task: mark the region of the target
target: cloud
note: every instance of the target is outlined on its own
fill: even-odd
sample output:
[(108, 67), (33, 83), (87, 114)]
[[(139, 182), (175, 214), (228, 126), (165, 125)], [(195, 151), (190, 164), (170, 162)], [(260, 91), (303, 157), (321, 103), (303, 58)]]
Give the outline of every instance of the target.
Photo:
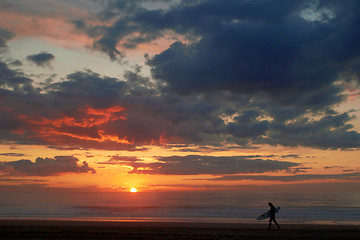
[(72, 20), (70, 21), (74, 26), (77, 31), (83, 32), (87, 34), (88, 36), (93, 38), (101, 36), (104, 32), (105, 26), (93, 26), (86, 23), (85, 21), (81, 20), (77, 19), (79, 20)]
[(36, 179), (23, 179), (15, 178), (17, 179), (11, 178), (4, 178), (0, 177), (0, 182), (18, 182), (22, 183), (27, 182), (35, 182), (33, 183), (42, 182), (47, 182), (47, 180), (40, 179), (42, 180)]
[[(222, 1), (204, 1), (188, 8), (174, 9), (167, 11), (156, 11), (140, 14), (137, 19), (143, 24), (152, 26), (160, 30), (165, 27), (174, 30), (192, 32), (201, 37), (200, 41), (190, 44), (176, 42), (163, 52), (148, 59), (148, 63), (152, 68), (153, 77), (164, 81), (172, 92), (179, 94), (218, 92), (222, 90), (266, 99), (279, 107), (294, 106), (300, 115), (304, 110), (312, 110), (335, 104), (341, 101), (341, 89), (333, 85), (336, 75), (355, 66), (351, 63), (344, 64), (332, 54), (336, 52), (330, 44), (333, 34), (350, 34), (357, 30), (348, 28), (342, 33), (334, 21), (326, 23), (316, 23), (308, 22), (296, 14), (302, 6), (303, 1), (293, 1), (276, 8), (272, 7), (277, 4), (273, 1), (235, 1), (224, 5)], [(351, 25), (356, 23), (357, 17), (338, 16), (343, 24)], [(322, 42), (321, 51), (315, 56), (312, 51), (319, 48)], [(358, 7), (354, 1), (350, 1), (354, 8)], [(165, 26), (161, 25), (161, 21), (167, 20)], [(333, 64), (341, 64), (335, 69)], [(347, 47), (344, 51), (351, 52)]]
[(19, 67), (23, 65), (23, 63), (19, 60), (16, 60), (9, 62), (9, 66), (14, 67)]
[(360, 134), (353, 130), (353, 126), (348, 123), (354, 119), (349, 113), (338, 113), (332, 110), (298, 116), (289, 121), (274, 114), (272, 103), (255, 100), (249, 101), (246, 95), (238, 95), (223, 93), (204, 95), (175, 95), (166, 91), (166, 87), (137, 72), (125, 72), (123, 79), (109, 77), (87, 70), (71, 73), (62, 82), (44, 83), (41, 88), (33, 86), (34, 81), (19, 70), (13, 70), (5, 63), (0, 63), (0, 81), (2, 85), (1, 93), (0, 111), (4, 118), (0, 118), (1, 141), (11, 141), (21, 144), (39, 144), (57, 148), (102, 149), (142, 150), (147, 145), (181, 144), (185, 146), (222, 148), (224, 144), (234, 144), (238, 147), (252, 148), (256, 144), (263, 144), (291, 146), (304, 146), (320, 148), (338, 148), (347, 149), (360, 147)]
[(14, 37), (15, 35), (14, 33), (8, 30), (1, 27), (0, 28), (0, 53), (6, 49), (8, 49), (7, 42), (8, 41)]
[(360, 135), (358, 132), (349, 130), (354, 127), (348, 123), (352, 118), (347, 112), (342, 114), (334, 114), (323, 116), (320, 120), (312, 121), (308, 118), (300, 119), (292, 123), (287, 124), (276, 123), (271, 128), (268, 133), (269, 138), (261, 140), (269, 144), (274, 145), (280, 144), (284, 146), (300, 146), (298, 145), (328, 149), (344, 148), (355, 148), (359, 146), (360, 140)]
[(18, 153), (1, 153), (0, 155), (3, 156), (15, 156), (13, 157), (26, 156), (24, 154)]
[(317, 180), (340, 180), (338, 179), (347, 180), (358, 180), (360, 177), (360, 173), (358, 172), (354, 172), (356, 173), (333, 174), (301, 174), (297, 175), (281, 176), (258, 175), (237, 175), (227, 176), (217, 177), (212, 179), (208, 179), (206, 180), (219, 181), (226, 181), (249, 180), (269, 181), (292, 182), (296, 181)]
[[(98, 25), (88, 24), (82, 20), (71, 21), (76, 29), (85, 33), (90, 37), (95, 38), (91, 48), (102, 52), (109, 56), (112, 61), (120, 60), (125, 57), (125, 51), (119, 48), (119, 44), (124, 49), (132, 49), (140, 44), (149, 42), (162, 36), (156, 28), (150, 29), (144, 33), (141, 24), (137, 23), (134, 20), (138, 13), (150, 8), (152, 8), (156, 5), (166, 9), (173, 4), (168, 0), (151, 1), (144, 0), (124, 1), (107, 1), (104, 9), (98, 13), (99, 20), (103, 21), (104, 25)], [(108, 20), (114, 24), (106, 24)]]
[(308, 172), (306, 171), (313, 168), (310, 167), (298, 167), (294, 168), (291, 168), (287, 171), (292, 174), (296, 174), (300, 172)]
[[(133, 48), (143, 43), (147, 43), (163, 37), (170, 32), (174, 32), (174, 39), (178, 35), (184, 36), (188, 42), (176, 41), (165, 51), (148, 58), (147, 64), (151, 67), (153, 77), (165, 82), (170, 91), (179, 94), (205, 93), (227, 91), (265, 98), (277, 105), (294, 107), (301, 112), (318, 109), (338, 103), (342, 100), (341, 89), (333, 84), (340, 73), (351, 71), (358, 75), (359, 64), (355, 60), (359, 58), (360, 49), (355, 43), (360, 34), (357, 26), (359, 22), (359, 3), (353, 0), (341, 1), (292, 1), (279, 5), (277, 1), (233, 1), (226, 4), (219, 0), (208, 0), (206, 1), (195, 1), (190, 4), (175, 4), (170, 7), (150, 10), (143, 7), (143, 3), (149, 1), (135, 1), (131, 3), (121, 1), (109, 2), (103, 21), (116, 17), (120, 19), (103, 29), (102, 37), (94, 39), (94, 48), (108, 54), (112, 60), (122, 56), (127, 48)], [(84, 24), (77, 24), (77, 28), (84, 28)]]
[[(8, 130), (8, 134), (12, 135), (14, 140), (20, 143), (29, 142), (36, 144), (45, 144), (62, 147), (71, 143), (71, 147), (107, 149), (122, 149), (133, 150), (139, 146), (153, 144), (157, 145), (180, 141), (193, 142), (191, 141), (203, 142), (207, 141), (205, 133), (198, 136), (196, 129), (200, 127), (207, 131), (211, 129), (213, 123), (219, 124), (218, 119), (211, 117), (213, 106), (208, 106), (205, 102), (194, 97), (186, 99), (165, 94), (161, 96), (159, 87), (148, 78), (129, 72), (125, 75), (126, 81), (114, 78), (106, 77), (90, 71), (70, 73), (65, 81), (54, 83), (45, 84), (42, 93), (31, 92), (22, 94), (15, 92), (4, 91), (2, 106), (7, 109), (7, 116), (12, 117), (8, 122), (13, 125), (12, 130), (4, 124), (4, 130)], [(17, 71), (11, 70), (14, 75)], [(210, 131), (207, 135), (211, 135)]]
[(18, 70), (12, 70), (7, 63), (0, 61), (0, 85), (1, 95), (3, 98), (7, 94), (11, 94), (10, 90), (11, 91), (16, 94), (17, 93), (35, 93), (36, 89), (32, 86), (33, 81), (32, 79), (28, 77), (22, 72)]
[(343, 166), (326, 166), (323, 168), (327, 170), (328, 169), (341, 169), (345, 167)]
[(88, 164), (85, 160), (82, 164), (78, 164), (78, 159), (74, 157), (70, 156), (57, 156), (53, 158), (38, 158), (33, 162), (29, 160), (22, 160), (7, 162), (0, 162), (0, 171), (6, 174), (15, 175), (45, 176), (59, 175), (69, 173), (89, 173), (87, 172), (95, 173), (94, 169), (88, 166)]
[(50, 64), (55, 58), (55, 56), (53, 54), (45, 52), (42, 52), (42, 53), (30, 55), (26, 57), (27, 60), (32, 62), (36, 64), (38, 66), (44, 67), (45, 66), (50, 66)]
[[(39, 81), (36, 76), (29, 77), (19, 70), (10, 69), (13, 65), (0, 62), (0, 114), (5, 117), (0, 119), (1, 141), (22, 144), (39, 144), (58, 149), (82, 149), (141, 150), (150, 145), (180, 145), (200, 149), (224, 149), (228, 146), (254, 148), (261, 144), (289, 146), (303, 146), (322, 149), (356, 149), (360, 147), (360, 133), (349, 123), (354, 120), (353, 111), (341, 112), (333, 110), (347, 99), (345, 92), (350, 82), (354, 81), (354, 89), (358, 88), (360, 49), (356, 43), (359, 38), (359, 3), (353, 0), (337, 1), (289, 1), (280, 5), (275, 1), (231, 1), (225, 4), (219, 0), (213, 0), (184, 2), (156, 1), (156, 7), (150, 6), (153, 1), (139, 0), (135, 1), (106, 1), (96, 20), (83, 17), (71, 21), (76, 31), (86, 34), (93, 39), (92, 47), (107, 54), (112, 60), (122, 59), (127, 50), (136, 48), (145, 43), (155, 43), (162, 40), (173, 41), (171, 45), (152, 56), (146, 55), (146, 63), (151, 69), (152, 77), (142, 75), (140, 66), (135, 72), (125, 71), (124, 76), (118, 78), (103, 76), (91, 70), (76, 71), (63, 78), (61, 82), (47, 82), (39, 86), (34, 83)], [(37, 64), (49, 64), (53, 55), (49, 53), (39, 53), (49, 56)]]
[(108, 165), (119, 164), (136, 163), (143, 162), (143, 160), (136, 157), (130, 156), (132, 157), (126, 156), (112, 156), (108, 161), (104, 162), (99, 162), (99, 164), (110, 164)]
[(134, 167), (129, 173), (132, 174), (150, 174), (173, 175), (196, 175), (209, 174), (213, 175), (245, 173), (258, 173), (271, 172), (283, 170), (287, 170), (292, 167), (298, 166), (301, 164), (282, 161), (246, 158), (242, 156), (224, 157), (217, 157), (193, 155), (186, 156), (157, 157), (158, 162), (146, 163), (136, 158), (124, 158), (122, 157), (112, 158), (105, 164), (117, 164)]
[(287, 154), (289, 155), (285, 155), (279, 156), (282, 158), (299, 158), (301, 157), (297, 154)]

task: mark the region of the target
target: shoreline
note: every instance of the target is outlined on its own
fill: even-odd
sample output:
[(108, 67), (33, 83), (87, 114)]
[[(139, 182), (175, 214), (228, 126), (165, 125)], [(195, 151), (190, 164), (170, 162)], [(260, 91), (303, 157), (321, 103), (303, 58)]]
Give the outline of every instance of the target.
[[(222, 228), (241, 227), (250, 227), (257, 228), (257, 226), (268, 226), (268, 222), (267, 220), (255, 222), (220, 222), (192, 221), (180, 220), (176, 221), (156, 220), (150, 219), (152, 220), (113, 220), (105, 219), (101, 220), (97, 219), (93, 220), (85, 219), (50, 219), (42, 218), (44, 219), (28, 218), (0, 218), (0, 226), (10, 224), (19, 225), (24, 224), (37, 225), (35, 224), (55, 225), (67, 225), (82, 226), (86, 225), (93, 226), (143, 226), (150, 227), (154, 226), (169, 227), (178, 226), (185, 227), (199, 227), (199, 226), (211, 228), (211, 227), (216, 226)], [(311, 227), (322, 228), (343, 228), (341, 227), (350, 228), (360, 228), (360, 224), (350, 224), (346, 223), (344, 224), (315, 222), (313, 223), (300, 223), (286, 222), (278, 223), (282, 226), (286, 226), (292, 229), (293, 228), (303, 227), (306, 228)]]
[(339, 239), (343, 240), (350, 239), (359, 239), (360, 233), (360, 225), (330, 225), (308, 224), (281, 224), (281, 229), (277, 231), (275, 225), (273, 230), (267, 230), (267, 222), (257, 223), (217, 223), (185, 222), (132, 222), (126, 221), (122, 222), (116, 221), (80, 221), (58, 220), (38, 220), (0, 219), (0, 239), (105, 239), (103, 238), (111, 239), (197, 239), (201, 240), (210, 239), (270, 239)]
[[(236, 225), (240, 224), (249, 225), (259, 225), (268, 224), (268, 219), (260, 220), (255, 220), (242, 218), (234, 219), (229, 220), (228, 218), (172, 218), (164, 218), (160, 217), (154, 218), (139, 218), (135, 217), (121, 218), (97, 217), (85, 218), (87, 217), (79, 218), (70, 218), (62, 217), (64, 218), (44, 217), (18, 217), (20, 218), (12, 217), (0, 217), (0, 223), (6, 221), (29, 221), (29, 222), (33, 221), (42, 222), (40, 221), (59, 222), (84, 222), (91, 223), (95, 222), (102, 223), (100, 222), (115, 223), (159, 223), (184, 224), (209, 224)], [(332, 221), (328, 220), (302, 220), (295, 221), (292, 219), (285, 219), (277, 218), (279, 224), (292, 226), (293, 225), (297, 225), (338, 226), (356, 226), (360, 227), (360, 221), (350, 220), (337, 221), (337, 220)]]

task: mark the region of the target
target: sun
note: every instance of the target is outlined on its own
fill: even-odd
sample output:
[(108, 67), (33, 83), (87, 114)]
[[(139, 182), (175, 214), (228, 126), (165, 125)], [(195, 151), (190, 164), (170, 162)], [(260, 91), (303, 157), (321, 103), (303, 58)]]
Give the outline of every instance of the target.
[(138, 191), (136, 188), (132, 188), (131, 187), (130, 192), (135, 193)]

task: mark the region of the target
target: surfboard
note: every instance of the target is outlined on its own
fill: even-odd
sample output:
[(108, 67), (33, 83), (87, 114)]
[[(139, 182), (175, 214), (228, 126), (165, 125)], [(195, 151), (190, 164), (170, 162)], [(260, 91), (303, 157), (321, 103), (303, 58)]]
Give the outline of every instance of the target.
[[(270, 217), (270, 210), (268, 210), (268, 211), (264, 213), (257, 218), (257, 220), (262, 220)], [(277, 213), (278, 211), (279, 213), (280, 208), (281, 207), (277, 207), (275, 208)]]

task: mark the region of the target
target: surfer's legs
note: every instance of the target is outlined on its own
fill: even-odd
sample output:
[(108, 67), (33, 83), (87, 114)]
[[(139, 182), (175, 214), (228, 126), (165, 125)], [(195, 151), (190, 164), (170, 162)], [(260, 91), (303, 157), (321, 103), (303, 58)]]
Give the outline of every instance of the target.
[(271, 217), (269, 221), (269, 225), (268, 229), (271, 229), (272, 221)]
[(268, 229), (271, 229), (272, 222), (273, 220), (276, 225), (279, 230), (280, 228), (280, 227), (276, 220), (272, 218), (271, 217), (269, 221), (269, 225)]
[(280, 228), (280, 227), (276, 220), (275, 219), (273, 220), (276, 225), (278, 228), (279, 230)]

